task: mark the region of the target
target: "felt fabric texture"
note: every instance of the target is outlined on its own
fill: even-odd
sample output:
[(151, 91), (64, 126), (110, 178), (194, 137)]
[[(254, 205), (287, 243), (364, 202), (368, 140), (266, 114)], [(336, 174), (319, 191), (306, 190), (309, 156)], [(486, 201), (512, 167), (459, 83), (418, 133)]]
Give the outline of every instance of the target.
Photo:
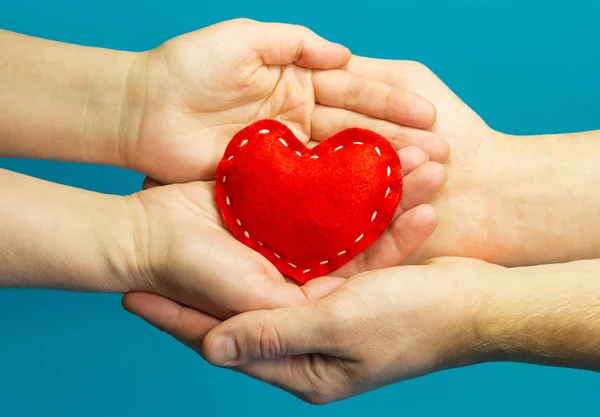
[(385, 138), (371, 131), (355, 128), (347, 129), (338, 133), (311, 149), (304, 146), (285, 125), (274, 120), (261, 120), (246, 127), (235, 135), (229, 144), (217, 168), (216, 197), (223, 218), (238, 240), (261, 254), (274, 264), (282, 274), (302, 284), (314, 278), (327, 275), (347, 263), (373, 243), (384, 231), (390, 223), (402, 197), (402, 178), (400, 161), (395, 149)]

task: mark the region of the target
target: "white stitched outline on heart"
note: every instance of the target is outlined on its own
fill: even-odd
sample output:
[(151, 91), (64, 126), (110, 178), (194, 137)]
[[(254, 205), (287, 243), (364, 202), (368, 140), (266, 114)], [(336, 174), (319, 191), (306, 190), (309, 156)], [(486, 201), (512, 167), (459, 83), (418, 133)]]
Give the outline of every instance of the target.
[[(242, 228), (245, 238), (250, 239), (250, 235), (248, 231), (244, 229), (242, 227), (242, 223), (239, 218), (236, 218), (237, 225)], [(243, 139), (238, 146), (238, 149), (243, 147), (248, 143), (249, 139)], [(257, 132), (262, 135), (269, 134), (271, 130), (263, 129)], [(283, 146), (288, 147), (287, 141), (279, 137), (278, 140)], [(225, 198), (227, 206), (231, 207), (231, 201), (228, 195), (226, 193)], [(372, 223), (376, 218), (378, 213), (376, 209), (373, 213), (370, 220)], [(390, 178), (391, 172), (391, 167), (388, 165), (386, 169), (386, 176)], [(388, 186), (384, 196), (384, 199), (388, 197), (392, 188)], [(366, 235), (363, 233), (356, 238), (354, 242), (357, 243)], [(344, 145), (340, 145), (333, 149), (334, 153), (344, 148)], [(278, 260), (282, 257), (272, 250), (273, 249), (268, 248)], [(380, 156), (382, 155), (380, 150), (376, 145), (373, 150)], [(347, 250), (343, 250), (337, 253), (337, 256), (341, 256), (348, 252)], [(355, 141), (352, 145), (364, 145), (364, 142)], [(329, 260), (320, 261), (320, 265), (325, 265), (329, 263)], [(221, 180), (224, 185), (227, 179), (227, 175), (224, 175)], [(256, 240), (259, 246), (266, 247), (263, 242)], [(288, 265), (293, 268), (298, 268), (295, 264), (288, 262)], [(301, 272), (305, 274), (309, 273), (312, 269), (306, 269)], [(319, 159), (318, 155), (313, 155), (308, 159)], [(226, 159), (229, 161), (233, 160), (234, 156), (233, 154)], [(294, 152), (300, 157), (302, 156), (302, 152), (296, 151)]]

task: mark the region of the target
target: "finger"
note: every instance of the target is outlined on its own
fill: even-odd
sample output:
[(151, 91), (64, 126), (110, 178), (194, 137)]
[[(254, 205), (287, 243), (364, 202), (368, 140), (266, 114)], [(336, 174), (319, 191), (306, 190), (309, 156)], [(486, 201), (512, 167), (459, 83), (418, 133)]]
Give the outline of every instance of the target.
[(312, 305), (272, 310), (256, 311), (241, 314), (226, 321), (209, 332), (204, 341), (203, 349), (205, 358), (214, 365), (233, 367), (259, 360), (267, 360), (288, 355), (296, 355), (306, 353), (324, 353), (329, 352), (331, 340), (328, 331), (329, 326), (320, 308), (316, 303)]
[(410, 146), (397, 151), (401, 162), (402, 171), (402, 175), (406, 176), (420, 166), (427, 162), (429, 158), (427, 154), (419, 148), (415, 146)]
[(428, 203), (443, 186), (446, 182), (447, 174), (446, 166), (435, 162), (428, 162), (418, 167), (412, 172), (404, 178), (404, 183), (403, 187), (404, 191), (396, 216), (397, 217), (403, 213), (419, 205)]
[(356, 75), (384, 82), (391, 85), (408, 89), (411, 84), (407, 76), (412, 71), (416, 69), (422, 70), (423, 65), (413, 61), (377, 59), (353, 55), (349, 62), (344, 68), (344, 70)]
[(424, 129), (429, 128), (435, 123), (436, 115), (436, 109), (429, 101), (416, 94), (404, 89), (392, 86), (383, 82), (353, 74), (342, 70), (318, 71), (313, 74), (313, 84), (316, 102), (326, 106), (345, 109), (406, 126)]
[(142, 184), (142, 190), (145, 190), (161, 186), (163, 185), (161, 184), (155, 180), (149, 177), (145, 177)]
[(351, 53), (346, 47), (329, 41), (319, 36), (308, 28), (302, 26), (279, 23), (268, 23), (256, 22), (256, 31), (250, 41), (253, 48), (266, 65), (282, 65), (295, 64), (306, 68), (317, 69), (331, 69), (338, 68), (346, 64), (351, 57)]
[(385, 268), (401, 264), (407, 257), (424, 243), (431, 235), (437, 225), (438, 217), (431, 205), (421, 205), (408, 211), (394, 221), (375, 243), (348, 264), (336, 271), (336, 275), (351, 276), (361, 272)]
[(221, 321), (201, 312), (189, 308), (167, 298), (154, 294), (139, 292), (133, 292), (125, 295), (122, 300), (123, 308), (127, 311), (142, 318), (147, 322), (160, 330), (169, 334), (200, 354), (202, 354), (202, 341), (208, 332), (217, 325), (221, 323)]
[[(123, 297), (123, 306), (127, 311), (140, 317), (152, 325), (172, 336), (177, 340), (203, 356), (202, 343), (209, 331), (221, 322), (203, 313), (186, 307), (160, 296), (147, 293), (129, 293)], [(282, 357), (271, 360), (243, 365), (236, 370), (287, 391), (306, 400), (307, 395), (315, 391), (324, 392), (326, 387), (315, 387), (311, 382), (319, 380), (318, 375), (313, 375), (316, 369), (320, 375), (327, 373), (334, 376), (340, 372), (340, 367), (335, 366), (335, 361), (325, 359), (315, 354), (310, 357), (306, 356)], [(312, 366), (307, 366), (308, 360)], [(223, 354), (228, 355), (227, 350)]]
[(316, 301), (321, 299), (332, 293), (336, 289), (346, 281), (346, 279), (337, 277), (325, 276), (327, 277), (322, 277), (311, 280), (301, 287), (306, 297), (308, 303)]
[(313, 140), (322, 141), (345, 129), (355, 127), (366, 129), (376, 132), (390, 141), (397, 150), (409, 146), (417, 146), (429, 155), (430, 160), (443, 163), (447, 160), (450, 152), (448, 144), (437, 134), (423, 130), (400, 126), (391, 122), (377, 119), (347, 110), (317, 104), (313, 113), (311, 125), (311, 136)]

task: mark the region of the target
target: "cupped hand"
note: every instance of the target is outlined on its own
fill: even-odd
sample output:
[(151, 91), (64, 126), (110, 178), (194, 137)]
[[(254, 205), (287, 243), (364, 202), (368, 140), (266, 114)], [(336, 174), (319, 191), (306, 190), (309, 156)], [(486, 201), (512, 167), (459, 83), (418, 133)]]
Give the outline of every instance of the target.
[(310, 282), (303, 288), (309, 303), (295, 307), (243, 313), (222, 323), (214, 318), (165, 299), (128, 299), (128, 306), (205, 357), (211, 363), (239, 371), (283, 389), (310, 403), (321, 404), (339, 400), (397, 382), (453, 367), (467, 365), (482, 360), (475, 347), (478, 330), (477, 311), (480, 303), (475, 284), (485, 276), (501, 273), (504, 268), (473, 259), (449, 258), (434, 261), (422, 266), (404, 266), (362, 273), (348, 280), (325, 277)]
[(410, 91), (340, 69), (352, 56), (343, 46), (331, 43), (304, 27), (277, 23), (263, 23), (245, 19), (238, 19), (217, 24), (173, 39), (153, 50), (139, 55), (130, 72), (122, 128), (124, 137), (123, 151), (127, 166), (163, 183), (183, 182), (214, 179), (215, 168), (228, 142), (242, 128), (257, 120), (274, 119), (285, 123), (299, 139), (310, 146), (309, 140), (321, 141), (345, 128), (372, 126), (383, 133), (398, 149), (415, 144), (427, 152), (433, 161), (444, 162), (448, 155), (448, 145), (437, 135), (420, 129), (431, 127), (435, 119), (436, 110), (431, 103)]
[[(139, 225), (136, 240), (140, 248), (131, 291), (140, 291), (160, 294), (220, 318), (250, 310), (300, 304), (307, 300), (302, 288), (285, 280), (275, 267), (259, 254), (237, 241), (226, 228), (214, 199), (214, 182), (200, 182), (162, 186), (146, 180), (145, 190), (132, 196), (130, 202)], [(404, 195), (393, 221), (386, 231), (372, 246), (336, 272), (336, 276), (346, 277), (362, 271), (398, 264), (427, 239), (435, 228), (437, 217), (432, 208), (426, 204), (443, 185), (446, 173), (442, 165), (427, 160), (427, 155), (415, 146), (402, 149), (399, 153), (404, 172)], [(135, 300), (135, 294), (128, 299)]]
[[(417, 62), (382, 60), (353, 56), (344, 69), (352, 74), (382, 82), (394, 87), (412, 91), (431, 101), (437, 107), (437, 120), (429, 130), (441, 136), (448, 142), (451, 151), (447, 165), (449, 169), (448, 182), (432, 202), (440, 218), (439, 224), (434, 234), (407, 262), (417, 263), (421, 260), (444, 256), (457, 256), (472, 257), (506, 265), (515, 262), (502, 254), (512, 232), (507, 224), (498, 224), (496, 219), (504, 217), (495, 215), (503, 203), (494, 198), (497, 192), (496, 186), (503, 187), (510, 185), (490, 181), (490, 177), (502, 179), (502, 170), (510, 170), (514, 158), (503, 135), (493, 130), (471, 109), (458, 97), (427, 67)], [(363, 116), (355, 115), (353, 123), (369, 124)]]

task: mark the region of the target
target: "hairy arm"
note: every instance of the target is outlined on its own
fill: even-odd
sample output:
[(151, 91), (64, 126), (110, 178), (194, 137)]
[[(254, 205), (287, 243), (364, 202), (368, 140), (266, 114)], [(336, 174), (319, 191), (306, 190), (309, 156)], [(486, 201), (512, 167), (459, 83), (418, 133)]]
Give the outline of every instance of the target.
[(484, 307), (478, 318), (478, 336), (475, 345), (476, 350), (484, 355), (484, 360), (518, 361), (600, 371), (600, 259), (561, 264), (509, 269), (489, 280), (483, 279), (479, 285), (483, 286)]
[(123, 133), (129, 131), (127, 124), (136, 123), (133, 109), (127, 108), (128, 118), (121, 117), (125, 112), (123, 108), (125, 101), (129, 107), (138, 101), (130, 98), (137, 90), (129, 87), (129, 74), (136, 57), (134, 53), (87, 47), (56, 42), (0, 30), (0, 157), (20, 157), (96, 163), (124, 166), (125, 144)]
[(127, 290), (123, 277), (127, 277), (126, 264), (114, 260), (135, 259), (135, 254), (124, 251), (119, 239), (130, 239), (132, 227), (126, 213), (125, 198), (121, 197), (104, 195), (47, 182), (0, 169), (0, 268), (0, 287), (52, 288), (74, 290), (123, 292)]

